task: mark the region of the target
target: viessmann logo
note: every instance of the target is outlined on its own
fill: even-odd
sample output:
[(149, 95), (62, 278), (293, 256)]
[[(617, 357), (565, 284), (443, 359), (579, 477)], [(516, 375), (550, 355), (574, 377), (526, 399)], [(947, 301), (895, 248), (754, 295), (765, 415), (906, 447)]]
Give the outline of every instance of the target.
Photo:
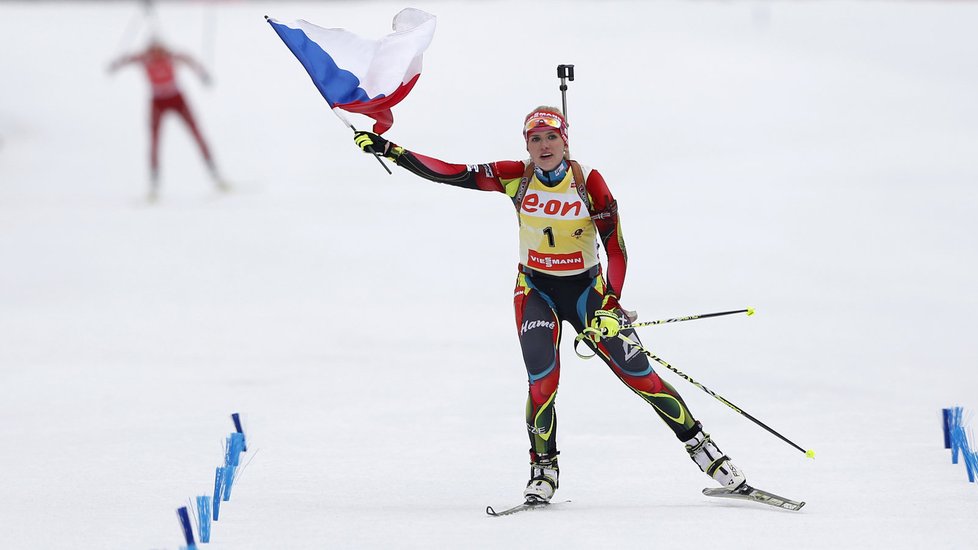
[(582, 252), (577, 252), (570, 254), (545, 254), (529, 249), (527, 266), (535, 268), (541, 268), (549, 270), (569, 270), (582, 269), (584, 266), (584, 260)]
[(526, 195), (521, 205), (521, 210), (525, 213), (536, 217), (555, 218), (565, 218), (572, 219), (584, 217), (586, 213), (583, 203), (578, 195), (561, 194), (544, 192), (533, 192)]

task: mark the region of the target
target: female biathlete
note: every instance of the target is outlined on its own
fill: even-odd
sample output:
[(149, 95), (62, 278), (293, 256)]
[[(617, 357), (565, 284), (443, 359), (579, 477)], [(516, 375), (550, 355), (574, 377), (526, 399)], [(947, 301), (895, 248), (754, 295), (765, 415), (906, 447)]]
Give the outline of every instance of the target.
[[(590, 339), (585, 340), (626, 386), (647, 402), (683, 443), (694, 462), (721, 485), (733, 489), (747, 481), (743, 473), (723, 454), (692, 415), (678, 392), (654, 371), (646, 355), (615, 337), (629, 314), (618, 305), (625, 278), (627, 259), (616, 202), (599, 172), (567, 158), (568, 126), (559, 108), (540, 106), (526, 116), (523, 132), (530, 158), (526, 161), (505, 161), (476, 165), (451, 164), (410, 151), (370, 132), (355, 132), (355, 142), (362, 150), (388, 158), (397, 165), (425, 179), (464, 188), (505, 193), (518, 211), (520, 259), (514, 297), (516, 325), (529, 382), (529, 393), (526, 408), (526, 425), (530, 442), (530, 479), (524, 492), (527, 503), (548, 503), (559, 484), (555, 401), (560, 373), (559, 345), (562, 321), (569, 322), (578, 334), (586, 332)], [(608, 262), (606, 280), (597, 255), (598, 238), (605, 249)], [(639, 339), (631, 328), (620, 332), (637, 343)]]

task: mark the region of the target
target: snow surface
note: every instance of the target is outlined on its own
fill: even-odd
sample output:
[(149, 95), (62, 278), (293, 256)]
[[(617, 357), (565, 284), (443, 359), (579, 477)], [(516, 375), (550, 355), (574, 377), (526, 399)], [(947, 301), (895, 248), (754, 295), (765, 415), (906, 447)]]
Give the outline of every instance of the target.
[(715, 438), (756, 485), (809, 503), (800, 514), (705, 498), (699, 489), (710, 485), (660, 420), (596, 361), (577, 360), (566, 337), (560, 398), (561, 498), (574, 501), (561, 509), (492, 520), (482, 510), (516, 503), (526, 479), (525, 377), (511, 312), (517, 233), (511, 204), (502, 196), (437, 186), (398, 170), (389, 176), (356, 147), (262, 16), (310, 21), (380, 37), (403, 4), (387, 2), (167, 3), (157, 9), (164, 39), (208, 64), (216, 83), (206, 89), (186, 70), (181, 83), (222, 168), (239, 190), (226, 197), (214, 191), (188, 133), (174, 118), (164, 121), (162, 201), (147, 205), (147, 83), (136, 67), (108, 77), (106, 64), (145, 41), (137, 3), (0, 3), (0, 308), (0, 548), (174, 549), (182, 542), (174, 510), (193, 496), (210, 493), (233, 411), (245, 414), (252, 459), (213, 528), (212, 549), (322, 548), (976, 548), (978, 490), (941, 444), (940, 409), (951, 405), (976, 406), (978, 140), (978, 5), (970, 2), (527, 2), (499, 1), (413, 3), (439, 17), (419, 86), (399, 107), (389, 138), (415, 150), (460, 163), (522, 158), (521, 117), (537, 104), (560, 104), (556, 64), (577, 65), (568, 95), (574, 156), (602, 171), (619, 200), (631, 264), (623, 302), (649, 320), (751, 306), (759, 313), (644, 329), (644, 342), (662, 357), (818, 456), (805, 456), (662, 368)]

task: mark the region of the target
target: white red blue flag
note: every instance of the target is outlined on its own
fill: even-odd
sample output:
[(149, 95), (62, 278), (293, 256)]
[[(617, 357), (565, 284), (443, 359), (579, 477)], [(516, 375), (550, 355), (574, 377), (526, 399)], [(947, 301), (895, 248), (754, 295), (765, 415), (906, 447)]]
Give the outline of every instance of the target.
[(394, 121), (391, 108), (405, 98), (415, 84), (421, 72), (423, 54), (432, 40), (436, 23), (436, 16), (414, 8), (406, 8), (393, 18), (393, 32), (378, 40), (366, 39), (341, 28), (322, 28), (303, 20), (285, 23), (267, 17), (272, 27), (304, 67), (331, 108), (362, 114), (374, 119), (373, 132), (380, 134), (389, 129)]

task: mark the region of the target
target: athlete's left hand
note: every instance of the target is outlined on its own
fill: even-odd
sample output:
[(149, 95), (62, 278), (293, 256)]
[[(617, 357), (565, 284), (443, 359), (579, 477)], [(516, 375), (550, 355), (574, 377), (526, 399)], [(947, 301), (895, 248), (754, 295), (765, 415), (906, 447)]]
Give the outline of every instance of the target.
[(619, 313), (619, 316), (623, 323), (628, 324), (635, 322), (638, 318), (637, 312), (624, 309), (619, 303), (618, 298), (615, 294), (609, 292), (604, 296), (601, 308), (603, 310), (615, 311)]
[(622, 320), (615, 311), (604, 309), (600, 309), (595, 311), (594, 315), (589, 326), (594, 331), (590, 331), (589, 338), (596, 342), (605, 338), (613, 338), (618, 335), (621, 328)]

